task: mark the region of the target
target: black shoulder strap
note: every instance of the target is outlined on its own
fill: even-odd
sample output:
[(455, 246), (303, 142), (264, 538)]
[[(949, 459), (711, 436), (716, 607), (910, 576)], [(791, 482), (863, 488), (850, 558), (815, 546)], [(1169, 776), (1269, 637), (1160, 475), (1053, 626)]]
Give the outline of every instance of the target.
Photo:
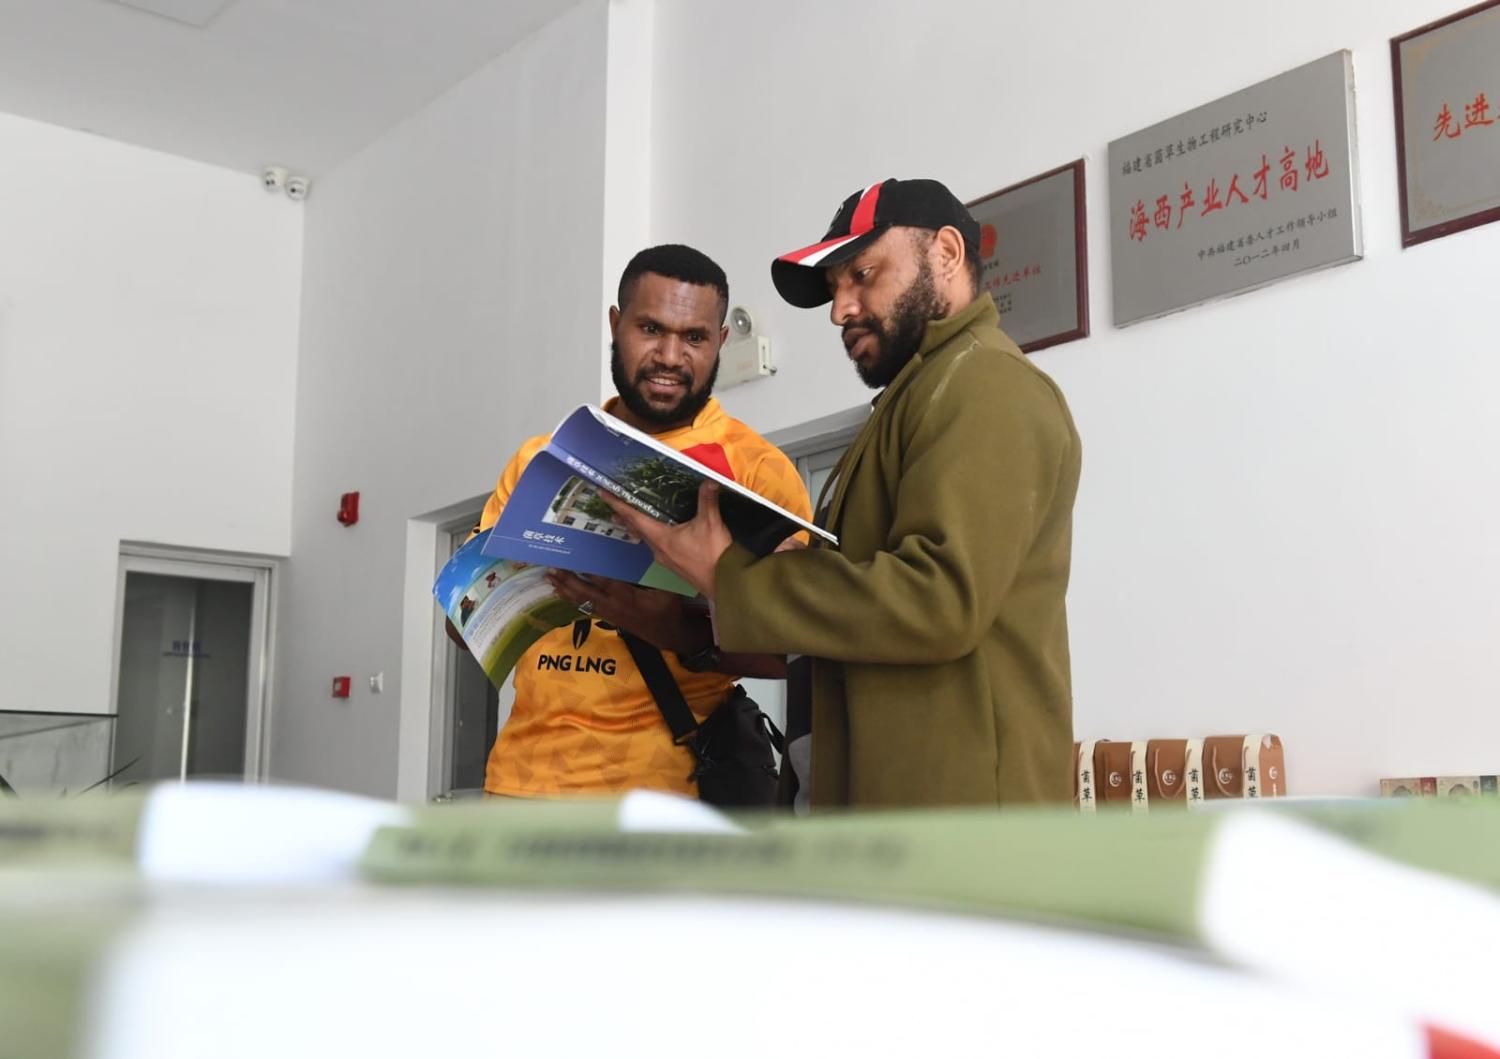
[(678, 745), (685, 743), (696, 731), (698, 722), (688, 705), (658, 648), (621, 629), (617, 632), (625, 643), (633, 659)]

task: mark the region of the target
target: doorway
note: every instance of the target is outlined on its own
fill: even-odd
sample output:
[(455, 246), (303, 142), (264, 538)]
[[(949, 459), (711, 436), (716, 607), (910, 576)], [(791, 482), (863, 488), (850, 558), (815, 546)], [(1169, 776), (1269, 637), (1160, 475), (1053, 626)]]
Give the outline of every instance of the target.
[(110, 759), (111, 785), (116, 788), (157, 781), (206, 777), (257, 780), (264, 774), (264, 757), (271, 575), (270, 563), (229, 561), (155, 549), (122, 550), (119, 579), (114, 700), (116, 717)]

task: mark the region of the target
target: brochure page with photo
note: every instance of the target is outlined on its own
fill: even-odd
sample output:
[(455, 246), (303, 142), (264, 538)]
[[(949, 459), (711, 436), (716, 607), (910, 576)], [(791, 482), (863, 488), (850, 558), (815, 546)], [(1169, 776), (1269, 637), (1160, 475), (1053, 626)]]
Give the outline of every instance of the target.
[(695, 590), (655, 560), (648, 546), (618, 525), (599, 492), (607, 491), (661, 521), (675, 523), (689, 520), (696, 514), (700, 485), (707, 479), (720, 484), (720, 513), (733, 538), (760, 556), (769, 553), (788, 536), (804, 531), (836, 545), (836, 538), (694, 459), (631, 427), (593, 405), (582, 405), (569, 415), (526, 468), (483, 547), (483, 555), (612, 578), (692, 596)]
[(557, 596), (544, 578), (546, 567), (493, 558), (483, 555), (484, 533), (463, 545), (442, 569), (432, 591), (447, 617), (460, 632), (468, 648), (496, 688), (502, 685), (524, 652), (549, 630), (568, 624), (581, 616), (573, 605)]

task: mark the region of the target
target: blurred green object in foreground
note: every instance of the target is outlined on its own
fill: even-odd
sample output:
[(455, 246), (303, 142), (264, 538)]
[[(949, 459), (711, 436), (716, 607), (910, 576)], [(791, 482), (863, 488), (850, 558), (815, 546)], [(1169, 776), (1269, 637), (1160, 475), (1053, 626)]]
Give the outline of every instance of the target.
[(136, 791), (114, 794), (99, 793), (65, 799), (0, 799), (0, 871), (19, 865), (101, 861), (130, 864), (134, 861), (140, 822), (146, 803), (146, 794)]
[[(1187, 941), (1199, 938), (1202, 887), (1215, 843), (1236, 841), (1240, 820), (1257, 820), (1325, 834), (1336, 847), (1341, 839), (1392, 860), (1493, 888), (1500, 887), (1500, 805), (1431, 803), (1285, 803), (1192, 813), (1106, 814), (1084, 817), (1068, 810), (937, 810), (816, 816), (805, 819), (773, 817), (741, 835), (620, 830), (608, 803), (437, 808), (418, 813), (410, 826), (382, 828), (361, 863), (364, 877), (382, 883), (726, 893), (876, 902), (1146, 932)], [(1266, 870), (1317, 871), (1317, 865), (1267, 863)]]

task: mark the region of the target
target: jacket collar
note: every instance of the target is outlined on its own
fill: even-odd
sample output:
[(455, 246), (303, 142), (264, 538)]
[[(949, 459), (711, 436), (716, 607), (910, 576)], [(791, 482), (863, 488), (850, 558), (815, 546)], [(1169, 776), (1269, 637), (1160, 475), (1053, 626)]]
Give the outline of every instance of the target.
[(902, 388), (929, 357), (965, 329), (978, 323), (998, 328), (999, 314), (991, 295), (986, 291), (952, 316), (926, 322), (923, 338), (918, 350), (887, 387), (872, 399), (871, 406), (878, 407), (890, 396)]
[(889, 398), (907, 385), (925, 360), (965, 329), (976, 324), (998, 327), (999, 314), (991, 295), (986, 291), (958, 312), (944, 318), (927, 322), (919, 349), (891, 382), (871, 400), (873, 411), (861, 430), (842, 457), (819, 498), (820, 505), (830, 488), (833, 492), (828, 504), (827, 528), (835, 529), (841, 516), (845, 494), (852, 472), (874, 435), (876, 422)]
[(927, 322), (923, 338), (918, 351), (919, 356), (930, 353), (951, 339), (967, 327), (977, 323), (998, 326), (999, 314), (991, 295), (986, 291), (956, 313), (944, 318)]

